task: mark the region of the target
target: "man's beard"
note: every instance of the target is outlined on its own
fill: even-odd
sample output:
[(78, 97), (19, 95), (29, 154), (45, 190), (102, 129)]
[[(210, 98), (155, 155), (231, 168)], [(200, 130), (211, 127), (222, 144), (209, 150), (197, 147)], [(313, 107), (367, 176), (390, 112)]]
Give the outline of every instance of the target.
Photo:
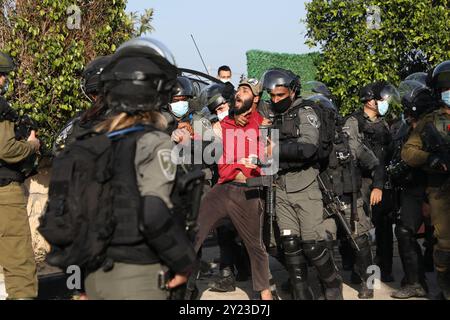
[(241, 98), (236, 98), (236, 102), (241, 102), (242, 104), (240, 108), (237, 108), (235, 105), (235, 110), (234, 114), (237, 115), (243, 114), (244, 113), (251, 109), (253, 105), (253, 99), (242, 100)]

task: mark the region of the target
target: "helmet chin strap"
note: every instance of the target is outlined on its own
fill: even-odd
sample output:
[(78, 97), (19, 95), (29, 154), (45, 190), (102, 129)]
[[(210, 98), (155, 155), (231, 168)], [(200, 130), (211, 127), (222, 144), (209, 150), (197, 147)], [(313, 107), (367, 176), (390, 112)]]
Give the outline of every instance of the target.
[(84, 96), (92, 103), (93, 103), (93, 101), (91, 97), (89, 97), (89, 95), (85, 92), (84, 88), (83, 81), (82, 79), (80, 82), (80, 88)]

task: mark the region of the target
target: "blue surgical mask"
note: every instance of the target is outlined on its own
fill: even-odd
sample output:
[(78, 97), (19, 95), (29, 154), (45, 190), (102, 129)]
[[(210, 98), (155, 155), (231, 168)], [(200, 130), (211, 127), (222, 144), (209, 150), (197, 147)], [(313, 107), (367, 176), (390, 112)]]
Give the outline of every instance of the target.
[(184, 116), (189, 110), (189, 102), (187, 101), (181, 101), (173, 103), (170, 104), (172, 113), (177, 117), (180, 118)]
[(379, 115), (383, 116), (387, 113), (389, 108), (389, 104), (388, 101), (378, 101), (377, 103), (378, 107), (378, 111)]
[(446, 90), (448, 91), (443, 91), (441, 94), (441, 100), (448, 106), (446, 107), (450, 107), (450, 90)]

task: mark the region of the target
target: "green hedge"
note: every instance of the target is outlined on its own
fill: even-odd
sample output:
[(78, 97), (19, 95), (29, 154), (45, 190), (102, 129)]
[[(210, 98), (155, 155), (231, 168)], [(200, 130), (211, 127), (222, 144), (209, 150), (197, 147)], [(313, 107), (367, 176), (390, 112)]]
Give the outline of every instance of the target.
[[(270, 68), (277, 67), (290, 70), (300, 76), (302, 84), (308, 81), (316, 80), (317, 69), (316, 65), (320, 64), (322, 59), (320, 54), (316, 52), (305, 54), (295, 54), (275, 53), (257, 50), (251, 50), (246, 53), (247, 57), (248, 77), (259, 79), (266, 70)], [(308, 90), (307, 86), (303, 86), (304, 90)]]

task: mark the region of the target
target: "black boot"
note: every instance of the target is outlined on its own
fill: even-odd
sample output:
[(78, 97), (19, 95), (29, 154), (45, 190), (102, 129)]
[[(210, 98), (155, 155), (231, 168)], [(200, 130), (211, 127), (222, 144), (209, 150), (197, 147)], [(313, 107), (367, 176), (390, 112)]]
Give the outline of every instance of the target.
[(209, 284), (210, 290), (210, 291), (217, 292), (232, 292), (236, 290), (235, 282), (235, 278), (233, 273), (230, 268), (227, 267), (220, 271), (220, 278), (217, 280)]
[(398, 243), (399, 252), (405, 274), (405, 282), (401, 289), (391, 294), (391, 297), (401, 299), (406, 299), (414, 297), (425, 297), (427, 293), (425, 285), (425, 280), (424, 261), (421, 249), (415, 238), (414, 233), (410, 230), (399, 223), (395, 230)]
[(354, 251), (349, 242), (347, 239), (342, 239), (340, 242), (339, 248), (339, 252), (341, 255), (342, 263), (342, 267), (344, 271), (351, 271), (353, 268), (355, 256), (354, 258)]
[(303, 245), (303, 249), (305, 254), (315, 267), (318, 273), (319, 278), (324, 288), (325, 296), (326, 300), (343, 300), (343, 296), (342, 292), (343, 288), (343, 282), (331, 254), (324, 241), (318, 242), (305, 242)]
[(363, 235), (355, 239), (358, 245), (360, 250), (355, 252), (355, 268), (354, 270), (361, 280), (361, 287), (358, 294), (358, 299), (373, 299), (374, 295), (373, 289), (368, 288), (367, 282), (369, 275), (367, 272), (367, 268), (372, 265), (373, 265), (373, 261), (371, 249), (370, 242), (368, 235)]
[(450, 252), (442, 250), (438, 248), (435, 248), (434, 253), (434, 257), (435, 267), (437, 274), (437, 281), (438, 285), (442, 292), (442, 295), (445, 300), (450, 300)]
[(308, 272), (307, 267), (307, 263), (299, 244), (298, 237), (294, 236), (283, 236), (282, 238), (285, 256), (286, 266), (287, 270), (289, 274), (292, 292), (292, 298), (295, 300), (313, 300), (313, 294), (311, 289), (308, 284), (307, 280)]

